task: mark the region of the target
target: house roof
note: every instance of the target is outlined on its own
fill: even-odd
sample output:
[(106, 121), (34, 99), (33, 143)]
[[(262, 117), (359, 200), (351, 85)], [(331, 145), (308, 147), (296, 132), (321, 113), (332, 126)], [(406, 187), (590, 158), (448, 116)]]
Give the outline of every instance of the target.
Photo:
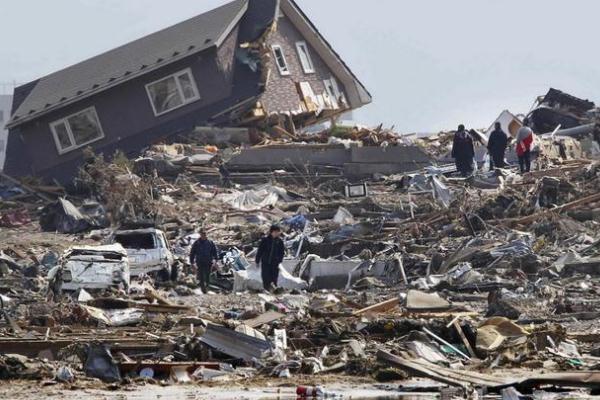
[(32, 88), (14, 112), (7, 126), (11, 128), (25, 122), (36, 118), (57, 108), (94, 94), (137, 77), (187, 56), (221, 44), (247, 10), (249, 0), (235, 0), (225, 5), (129, 43), (82, 62), (46, 76), (25, 86)]

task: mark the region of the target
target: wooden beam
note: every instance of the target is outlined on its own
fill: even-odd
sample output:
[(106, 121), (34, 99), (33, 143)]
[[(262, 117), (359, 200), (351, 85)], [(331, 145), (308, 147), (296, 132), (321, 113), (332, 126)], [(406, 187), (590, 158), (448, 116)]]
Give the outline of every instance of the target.
[(370, 306), (356, 311), (352, 315), (357, 316), (367, 313), (379, 313), (388, 311), (398, 306), (400, 301), (400, 299), (396, 297)]
[(459, 335), (463, 343), (467, 349), (472, 358), (477, 358), (477, 356), (469, 342), (466, 337), (458, 321), (459, 321), (460, 316), (457, 316), (457, 317), (453, 319), (449, 325), (447, 327), (451, 326), (450, 325), (454, 327)]
[(16, 185), (17, 185), (22, 188), (26, 191), (37, 196), (43, 200), (50, 202), (54, 200), (39, 191), (34, 189), (28, 185), (23, 183), (16, 179), (0, 171), (0, 177), (7, 180)]
[(600, 201), (600, 193), (596, 193), (596, 194), (588, 196), (560, 206), (554, 208), (541, 211), (528, 216), (516, 218), (500, 220), (498, 222), (504, 223), (509, 225), (528, 224), (533, 222), (539, 218), (549, 215), (553, 213), (558, 213), (569, 210), (591, 203)]

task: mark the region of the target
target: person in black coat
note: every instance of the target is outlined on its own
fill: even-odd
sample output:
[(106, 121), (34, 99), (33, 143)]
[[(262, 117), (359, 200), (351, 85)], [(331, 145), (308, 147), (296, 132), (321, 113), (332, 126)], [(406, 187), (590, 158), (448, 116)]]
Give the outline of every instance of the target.
[(283, 240), (280, 238), (281, 234), (281, 229), (275, 225), (270, 228), (269, 234), (261, 240), (255, 259), (257, 265), (260, 264), (264, 290), (270, 290), (277, 285), (279, 273), (279, 266), (284, 258), (285, 252)]
[(494, 131), (490, 135), (487, 146), (490, 157), (490, 169), (506, 167), (504, 161), (506, 149), (509, 141), (506, 133), (502, 130), (500, 122), (496, 122)]
[(200, 286), (203, 293), (207, 293), (212, 266), (218, 259), (217, 249), (214, 243), (208, 239), (205, 231), (200, 231), (200, 237), (192, 246), (190, 254), (190, 263), (192, 266), (197, 265), (197, 275)]
[(473, 170), (473, 163), (475, 155), (473, 141), (472, 137), (465, 129), (464, 125), (460, 124), (455, 134), (451, 154), (455, 161), (458, 172), (465, 177), (471, 175)]

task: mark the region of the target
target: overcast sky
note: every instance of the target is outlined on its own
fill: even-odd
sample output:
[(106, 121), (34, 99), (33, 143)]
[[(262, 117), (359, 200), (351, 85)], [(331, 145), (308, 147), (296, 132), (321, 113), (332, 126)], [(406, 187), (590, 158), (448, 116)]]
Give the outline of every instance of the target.
[[(588, 0), (411, 0), (296, 0), (374, 96), (373, 104), (355, 112), (355, 120), (370, 125), (383, 123), (387, 126), (395, 125), (400, 132), (428, 132), (453, 128), (460, 122), (472, 127), (486, 127), (505, 108), (517, 113), (527, 112), (535, 97), (544, 93), (552, 86), (581, 97), (600, 101), (600, 58), (596, 43), (600, 30), (597, 19), (600, 14), (600, 2)], [(0, 82), (15, 81), (24, 83), (223, 4), (226, 0), (0, 0)]]

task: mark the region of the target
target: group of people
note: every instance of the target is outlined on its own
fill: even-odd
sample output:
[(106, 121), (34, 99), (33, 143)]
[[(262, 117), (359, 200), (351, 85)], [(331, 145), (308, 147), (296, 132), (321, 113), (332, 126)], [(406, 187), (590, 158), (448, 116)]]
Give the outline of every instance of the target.
[[(465, 129), (464, 125), (460, 124), (454, 136), (451, 156), (455, 159), (457, 171), (464, 176), (469, 176), (473, 173), (475, 156), (474, 141), (470, 133)], [(487, 147), (490, 160), (490, 169), (506, 167), (505, 153), (512, 138), (503, 131), (500, 122), (496, 122), (495, 126), (488, 139)], [(524, 125), (517, 132), (515, 149), (517, 154), (521, 173), (530, 172), (531, 168), (531, 151), (534, 139), (533, 131), (528, 127)]]
[[(278, 282), (279, 274), (279, 266), (284, 259), (285, 251), (283, 240), (281, 238), (281, 227), (274, 225), (269, 229), (269, 234), (262, 238), (255, 256), (256, 265), (261, 268), (261, 273), (264, 289), (268, 291), (276, 287)], [(208, 239), (206, 231), (201, 230), (199, 239), (194, 242), (191, 249), (189, 257), (190, 265), (195, 268), (198, 281), (201, 289), (203, 293), (207, 293), (210, 280), (210, 275), (218, 260), (218, 253), (216, 245), (212, 241)]]
[[(284, 258), (284, 244), (281, 238), (281, 228), (275, 225), (270, 228), (268, 235), (261, 240), (255, 256), (256, 265), (260, 268), (264, 289), (268, 291), (278, 286), (279, 266)], [(201, 231), (199, 239), (195, 241), (191, 249), (189, 259), (191, 265), (196, 268), (197, 279), (201, 288), (205, 294), (208, 290), (210, 275), (218, 259), (218, 253), (217, 248), (213, 242), (209, 240), (205, 231)], [(452, 156), (455, 160), (457, 169), (464, 177), (473, 174), (475, 153), (473, 138), (461, 123), (455, 134), (452, 149)], [(489, 137), (487, 147), (490, 158), (490, 169), (505, 167), (505, 153), (511, 139), (502, 129), (501, 125), (498, 121)], [(531, 168), (531, 150), (533, 143), (533, 132), (528, 126), (523, 126), (518, 130), (516, 138), (516, 151), (519, 161), (521, 173), (529, 172)]]

